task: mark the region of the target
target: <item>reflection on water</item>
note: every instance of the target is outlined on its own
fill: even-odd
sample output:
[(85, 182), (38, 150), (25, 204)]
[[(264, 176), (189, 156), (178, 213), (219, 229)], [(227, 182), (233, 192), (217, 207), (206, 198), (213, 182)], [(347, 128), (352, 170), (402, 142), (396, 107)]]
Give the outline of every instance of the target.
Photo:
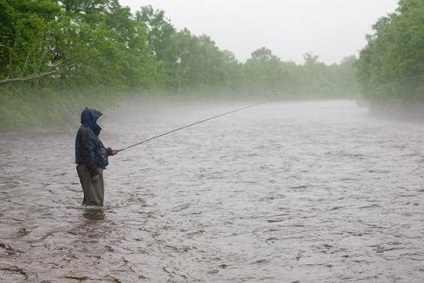
[[(424, 277), (423, 217), (424, 193), (424, 172), (423, 124), (376, 119), (350, 101), (298, 102), (265, 104), (197, 125), (122, 152), (110, 159), (110, 164), (105, 173), (105, 208), (79, 206), (83, 196), (73, 162), (74, 133), (1, 133), (0, 141), (0, 282), (83, 282), (349, 282), (398, 283), (421, 282)], [(247, 105), (214, 103), (170, 104), (154, 104), (146, 102), (112, 112), (104, 111), (102, 139), (106, 146), (124, 147), (179, 127)]]
[(83, 217), (89, 220), (94, 220), (96, 221), (105, 219), (105, 213), (103, 208), (101, 207), (87, 207), (84, 209), (83, 216)]

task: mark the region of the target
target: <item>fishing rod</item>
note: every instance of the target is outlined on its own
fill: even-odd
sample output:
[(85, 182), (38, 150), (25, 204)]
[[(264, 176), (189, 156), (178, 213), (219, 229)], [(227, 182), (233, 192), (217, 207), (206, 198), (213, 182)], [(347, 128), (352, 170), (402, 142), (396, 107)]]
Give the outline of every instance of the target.
[(260, 102), (252, 105), (247, 106), (233, 110), (211, 117), (192, 123), (178, 128), (161, 134), (155, 136), (142, 141), (131, 145), (117, 151), (119, 151), (120, 152), (127, 149), (143, 144), (163, 136), (168, 135), (175, 132), (203, 123), (220, 117), (244, 110), (263, 104), (269, 103), (273, 101), (276, 101), (277, 99), (273, 100), (272, 100)]

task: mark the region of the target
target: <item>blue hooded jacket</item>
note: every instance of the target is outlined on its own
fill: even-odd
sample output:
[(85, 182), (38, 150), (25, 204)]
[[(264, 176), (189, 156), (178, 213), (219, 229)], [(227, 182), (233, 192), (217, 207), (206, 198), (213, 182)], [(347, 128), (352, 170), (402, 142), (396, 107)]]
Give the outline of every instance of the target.
[(85, 108), (81, 114), (81, 126), (77, 133), (75, 144), (75, 160), (77, 164), (85, 164), (90, 172), (91, 176), (98, 175), (98, 168), (102, 168), (105, 169), (108, 164), (108, 157), (111, 153), (111, 148), (106, 149), (100, 140), (98, 136), (100, 134), (101, 128), (97, 123), (97, 119), (103, 114), (99, 111), (94, 109)]

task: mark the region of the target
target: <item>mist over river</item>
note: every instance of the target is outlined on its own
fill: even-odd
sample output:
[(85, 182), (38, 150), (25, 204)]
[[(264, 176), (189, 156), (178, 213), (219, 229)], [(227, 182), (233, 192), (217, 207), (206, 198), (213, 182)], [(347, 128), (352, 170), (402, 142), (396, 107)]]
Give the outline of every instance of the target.
[[(55, 282), (66, 283), (111, 282), (269, 282), (308, 283), (372, 282), (424, 283), (424, 123), (377, 118), (369, 114), (367, 109), (358, 107), (353, 101), (320, 101), (316, 102), (274, 102), (260, 105), (196, 125), (126, 150), (110, 158), (110, 164), (105, 172), (105, 207), (101, 209), (81, 207), (82, 192), (74, 165), (74, 141), (78, 125), (74, 131), (39, 133), (0, 133), (0, 282)], [(122, 148), (191, 123), (248, 105), (241, 102), (169, 102), (141, 101), (112, 111), (100, 109), (105, 114), (98, 122), (104, 129), (100, 136), (106, 146)], [(75, 125), (79, 120), (79, 113), (75, 113)]]

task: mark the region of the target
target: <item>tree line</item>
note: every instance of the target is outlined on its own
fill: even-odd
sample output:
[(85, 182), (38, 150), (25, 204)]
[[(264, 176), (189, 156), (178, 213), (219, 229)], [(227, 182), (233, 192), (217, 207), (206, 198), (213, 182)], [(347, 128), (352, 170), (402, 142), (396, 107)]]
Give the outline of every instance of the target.
[[(240, 63), (231, 51), (220, 49), (208, 35), (193, 35), (188, 29), (177, 30), (162, 10), (156, 10), (151, 6), (143, 6), (133, 14), (128, 7), (121, 6), (118, 0), (0, 0), (0, 127), (16, 123), (16, 114), (13, 108), (20, 107), (26, 110), (20, 113), (20, 123), (25, 124), (30, 116), (35, 117), (35, 111), (45, 114), (46, 107), (53, 106), (57, 109), (71, 107), (70, 103), (91, 98), (95, 100), (117, 97), (119, 93), (131, 92), (147, 94), (165, 92), (173, 95), (189, 93), (196, 95), (204, 94), (225, 96), (240, 95), (280, 95), (294, 97), (353, 97), (358, 89), (354, 66), (358, 60), (353, 56), (345, 58), (338, 64), (327, 65), (319, 61), (319, 57), (309, 52), (304, 55), (304, 64), (300, 65), (277, 57), (265, 46), (253, 51), (250, 58)], [(62, 109), (46, 118), (46, 122), (62, 113)], [(362, 59), (360, 63), (362, 69), (365, 65)]]
[(367, 101), (373, 106), (396, 105), (417, 105), (421, 108), (424, 97), (424, 0), (400, 0), (396, 11), (386, 16), (379, 19), (373, 26), (373, 34), (367, 36), (367, 45), (361, 50), (359, 58), (355, 65), (357, 69), (357, 76), (361, 90), (362, 98)]

